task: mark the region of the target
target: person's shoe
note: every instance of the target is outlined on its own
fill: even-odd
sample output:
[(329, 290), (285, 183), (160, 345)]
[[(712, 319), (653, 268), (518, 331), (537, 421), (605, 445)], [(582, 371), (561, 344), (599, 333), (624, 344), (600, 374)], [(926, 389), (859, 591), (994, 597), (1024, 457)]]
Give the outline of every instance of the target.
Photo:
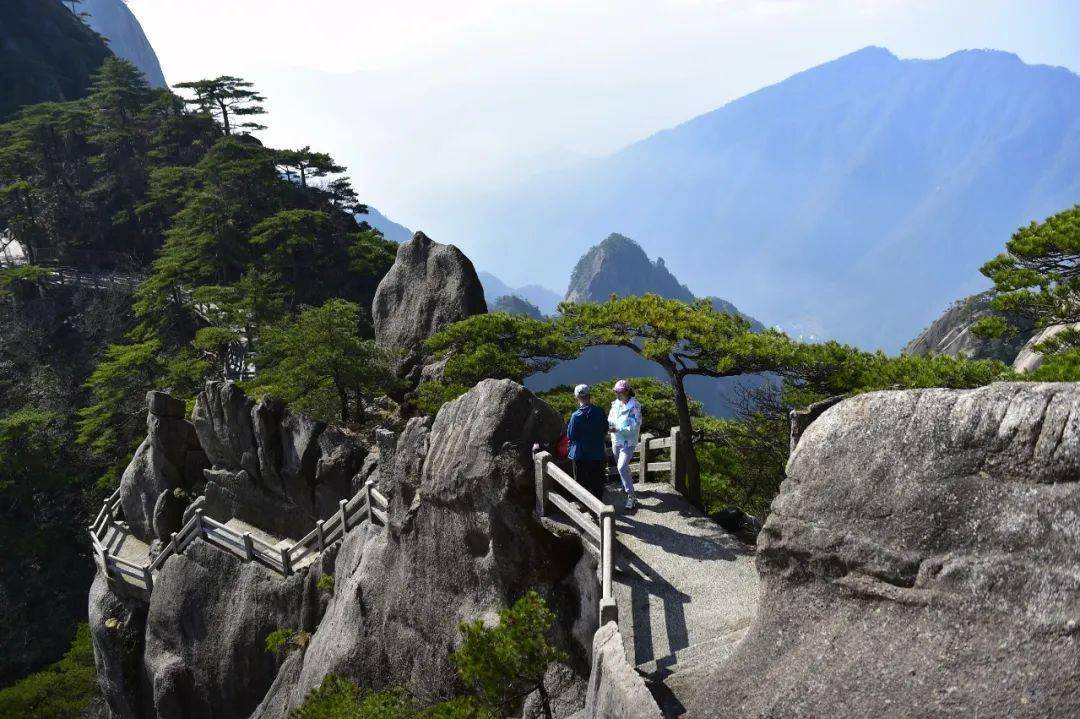
[(627, 498), (625, 505), (625, 510), (633, 510), (636, 506), (636, 502), (634, 494), (630, 494)]

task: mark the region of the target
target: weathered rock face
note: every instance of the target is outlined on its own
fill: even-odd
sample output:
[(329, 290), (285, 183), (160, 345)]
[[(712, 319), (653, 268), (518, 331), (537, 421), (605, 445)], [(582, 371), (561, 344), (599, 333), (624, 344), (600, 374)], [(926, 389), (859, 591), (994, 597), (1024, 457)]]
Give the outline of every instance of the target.
[(91, 587), (89, 601), (89, 620), (99, 687), (110, 709), (110, 719), (136, 719), (142, 716), (142, 705), (146, 699), (142, 674), (142, 663), (147, 612), (146, 604), (137, 600), (124, 600), (113, 593), (103, 575), (97, 573)]
[[(299, 666), (287, 667), (296, 678), (279, 682), (256, 717), (285, 717), (328, 672), (341, 673), (367, 685), (406, 685), (421, 696), (436, 698), (452, 693), (458, 684), (447, 656), (459, 645), (458, 623), (479, 618), (490, 619), (531, 587), (541, 592), (560, 617), (560, 641), (570, 650), (579, 678), (587, 673), (588, 648), (578, 645), (567, 630), (581, 613), (583, 599), (572, 574), (582, 552), (578, 540), (558, 540), (533, 519), (532, 442), (555, 440), (563, 424), (556, 412), (515, 382), (488, 380), (444, 407), (430, 426), (424, 418), (411, 419), (379, 473), (390, 494), (389, 526), (348, 535), (336, 559), (334, 597)], [(581, 681), (571, 689), (581, 697)]]
[(977, 321), (993, 314), (990, 304), (992, 292), (983, 292), (960, 300), (954, 303), (936, 320), (903, 348), (903, 355), (936, 355), (940, 354), (966, 357), (970, 359), (995, 359), (1008, 363), (1012, 362), (1034, 331), (1031, 322), (1019, 317), (1008, 317), (1018, 328), (1018, 334), (1000, 339), (978, 337), (970, 330)]
[(167, 538), (170, 533), (178, 530), (186, 500), (177, 495), (178, 490), (189, 499), (197, 484), (201, 482), (200, 472), (207, 466), (206, 457), (201, 449), (192, 423), (184, 418), (184, 403), (163, 393), (151, 391), (147, 396), (148, 407), (147, 434), (122, 476), (120, 488), (124, 514), (133, 534), (143, 541), (150, 542), (157, 538)]
[(616, 624), (612, 622), (601, 627), (594, 636), (592, 665), (587, 694), (585, 716), (591, 719), (661, 719), (661, 714), (643, 679), (628, 662), (619, 630)]
[(1080, 715), (1080, 685), (1075, 672), (1080, 640), (1080, 424), (1080, 384), (1009, 384), (969, 391), (933, 390), (880, 392), (854, 397), (831, 408), (807, 428), (790, 460), (787, 478), (759, 540), (758, 566), (765, 586), (757, 620), (729, 663), (718, 667), (704, 684), (689, 715), (703, 717), (910, 716), (992, 716), (1035, 717)]
[(438, 244), (418, 231), (411, 240), (399, 246), (395, 262), (376, 290), (372, 311), (376, 340), (381, 346), (401, 353), (400, 371), (403, 376), (415, 371), (421, 364), (425, 354), (423, 342), (450, 324), (487, 311), (482, 285), (470, 260), (455, 246)]
[[(413, 418), (394, 443), (392, 433), (380, 432), (380, 466), (364, 470), (377, 477), (390, 499), (389, 525), (362, 525), (322, 554), (315, 563), (286, 578), (197, 540), (183, 553), (167, 559), (156, 577), (149, 604), (118, 598), (99, 576), (90, 597), (90, 618), (103, 692), (114, 717), (251, 717), (285, 719), (330, 672), (342, 673), (366, 687), (405, 685), (421, 696), (436, 700), (461, 689), (447, 656), (459, 645), (458, 623), (479, 618), (490, 620), (528, 589), (539, 590), (559, 617), (557, 638), (571, 659), (550, 671), (557, 717), (578, 713), (584, 700), (591, 637), (596, 627), (595, 565), (575, 535), (558, 537), (534, 519), (532, 443), (555, 441), (563, 426), (558, 413), (515, 382), (488, 380), (444, 407), (435, 420)], [(215, 469), (208, 470), (208, 510), (211, 485), (218, 485), (218, 502), (242, 479), (248, 483), (239, 510), (242, 519), (254, 501), (266, 512), (252, 522), (265, 530), (266, 517), (292, 506), (289, 491), (311, 485), (317, 501), (319, 478), (352, 478), (341, 455), (350, 455), (350, 436), (314, 426), (299, 416), (285, 417), (273, 405), (253, 402), (229, 384), (210, 384), (199, 400), (195, 423)], [(266, 652), (265, 638), (279, 627), (311, 633), (307, 647), (279, 657)], [(323, 573), (336, 575), (332, 593), (315, 587)], [(524, 707), (527, 717), (539, 715), (533, 698)], [(316, 478), (307, 486), (296, 477)]]
[(193, 416), (195, 431), (213, 467), (206, 471), (206, 513), (221, 521), (236, 517), (277, 535), (298, 538), (310, 530), (317, 519), (329, 517), (337, 508), (338, 501), (352, 496), (352, 478), (362, 467), (367, 451), (357, 436), (289, 410), (278, 401), (268, 398), (257, 402), (232, 383), (212, 382), (199, 394)]
[(164, 719), (195, 717), (248, 717), (257, 706), (278, 674), (281, 658), (265, 650), (266, 636), (282, 627), (306, 633), (314, 630), (322, 607), (315, 584), (321, 565), (285, 579), (255, 563), (246, 563), (197, 539), (184, 554), (168, 558), (160, 573), (148, 608), (143, 602), (118, 600), (98, 575), (90, 596), (90, 621), (100, 686), (114, 718), (145, 717)]
[(1032, 334), (1016, 356), (1012, 363), (1013, 370), (1020, 373), (1034, 371), (1043, 365), (1044, 355), (1035, 348), (1046, 341), (1067, 330), (1080, 330), (1080, 323), (1054, 325), (1042, 329)]

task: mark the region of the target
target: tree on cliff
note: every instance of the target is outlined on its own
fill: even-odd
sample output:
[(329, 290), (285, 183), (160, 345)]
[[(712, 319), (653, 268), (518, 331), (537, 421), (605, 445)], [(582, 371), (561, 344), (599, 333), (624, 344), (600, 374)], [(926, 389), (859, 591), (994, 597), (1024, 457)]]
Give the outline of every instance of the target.
[(498, 624), (490, 628), (481, 620), (461, 624), (459, 628), (463, 635), (463, 645), (451, 657), (463, 681), (474, 688), (480, 701), (497, 716), (510, 715), (528, 695), (535, 691), (539, 693), (545, 719), (552, 719), (549, 693), (543, 680), (549, 664), (566, 660), (566, 655), (551, 642), (550, 636), (555, 617), (538, 594), (530, 590), (510, 608), (500, 611)]
[(687, 376), (728, 377), (769, 372), (785, 379), (788, 408), (832, 395), (892, 386), (919, 387), (930, 386), (971, 387), (986, 383), (1002, 375), (1005, 365), (990, 361), (972, 362), (947, 356), (890, 358), (882, 353), (869, 353), (834, 342), (802, 344), (773, 329), (754, 333), (747, 318), (718, 311), (707, 299), (690, 303), (649, 295), (626, 298), (614, 297), (604, 303), (563, 303), (560, 317), (541, 320), (498, 314), (481, 315), (456, 323), (429, 340), (429, 347), (447, 359), (444, 384), (421, 385), (421, 400), (434, 400), (422, 408), (429, 411), (486, 377), (510, 378), (520, 382), (531, 373), (551, 367), (557, 360), (577, 357), (585, 347), (607, 345), (624, 347), (659, 365), (669, 377), (676, 419), (685, 443), (687, 494), (693, 503), (702, 504), (701, 470), (697, 455), (691, 399), (684, 388)]
[(558, 323), (565, 337), (573, 343), (586, 346), (606, 345), (624, 347), (659, 365), (669, 377), (681, 435), (689, 440), (685, 444), (687, 495), (692, 502), (701, 503), (700, 468), (692, 440), (693, 432), (689, 398), (684, 384), (689, 376), (728, 377), (757, 373), (783, 371), (799, 362), (800, 345), (778, 331), (751, 332), (749, 321), (742, 317), (717, 311), (709, 300), (698, 300), (691, 304), (650, 295), (614, 298), (605, 303), (564, 303), (560, 308), (563, 314)]
[(221, 76), (216, 78), (180, 83), (176, 87), (193, 91), (194, 97), (185, 101), (200, 112), (213, 117), (221, 123), (222, 130), (226, 136), (231, 135), (234, 129), (242, 129), (249, 132), (265, 129), (265, 126), (252, 121), (234, 124), (235, 117), (249, 117), (266, 114), (261, 104), (266, 98), (253, 89), (253, 83), (234, 76)]
[(528, 316), (494, 312), (473, 316), (449, 326), (429, 339), (426, 346), (438, 357), (447, 359), (442, 380), (420, 385), (418, 405), (422, 411), (433, 415), (442, 404), (462, 394), (481, 380), (488, 378), (511, 379), (520, 383), (529, 375), (549, 369), (561, 360), (576, 358), (583, 346), (567, 339), (559, 327), (551, 319), (534, 319)]
[[(994, 282), (992, 308), (999, 314), (981, 320), (975, 327), (976, 333), (989, 337), (998, 337), (1015, 332), (1005, 315), (1021, 316), (1033, 320), (1037, 327), (1080, 323), (1080, 204), (1038, 223), (1034, 222), (1017, 230), (1006, 244), (1006, 251), (982, 266), (981, 272)], [(1037, 347), (1048, 356), (1044, 365), (1029, 376), (1034, 379), (1074, 380), (1080, 378), (1080, 330), (1067, 329)]]
[(321, 420), (345, 424), (364, 421), (364, 400), (385, 393), (393, 375), (388, 355), (370, 339), (365, 339), (361, 333), (362, 320), (359, 305), (340, 299), (331, 299), (320, 307), (306, 308), (293, 320), (267, 330), (257, 361), (261, 364), (259, 372), (251, 387), (252, 391), (268, 393)]

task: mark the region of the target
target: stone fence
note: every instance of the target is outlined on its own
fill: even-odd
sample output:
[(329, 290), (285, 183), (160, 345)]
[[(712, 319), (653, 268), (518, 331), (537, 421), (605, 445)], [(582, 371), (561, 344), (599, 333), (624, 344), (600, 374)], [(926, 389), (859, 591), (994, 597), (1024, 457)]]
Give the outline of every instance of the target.
[(153, 575), (171, 555), (182, 553), (197, 537), (243, 560), (258, 563), (284, 576), (292, 575), (300, 562), (321, 553), (325, 547), (342, 538), (348, 532), (366, 522), (386, 524), (388, 500), (376, 489), (374, 481), (370, 481), (350, 500), (340, 500), (338, 510), (330, 519), (317, 521), (315, 528), (301, 539), (291, 544), (272, 546), (247, 532), (240, 533), (204, 514), (198, 507), (179, 531), (171, 534), (170, 540), (155, 558), (139, 563), (117, 556), (110, 550), (109, 537), (127, 531), (122, 522), (119, 489), (106, 500), (89, 530), (96, 564), (108, 579), (118, 581), (128, 587), (148, 593), (153, 590)]

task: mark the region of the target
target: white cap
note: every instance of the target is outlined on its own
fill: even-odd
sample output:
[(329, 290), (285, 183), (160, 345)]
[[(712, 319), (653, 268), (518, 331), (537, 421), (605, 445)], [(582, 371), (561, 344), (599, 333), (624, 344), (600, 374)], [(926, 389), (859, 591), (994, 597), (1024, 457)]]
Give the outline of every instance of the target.
[(576, 397), (591, 396), (591, 391), (589, 385), (585, 384), (578, 384), (574, 389), (574, 396)]

